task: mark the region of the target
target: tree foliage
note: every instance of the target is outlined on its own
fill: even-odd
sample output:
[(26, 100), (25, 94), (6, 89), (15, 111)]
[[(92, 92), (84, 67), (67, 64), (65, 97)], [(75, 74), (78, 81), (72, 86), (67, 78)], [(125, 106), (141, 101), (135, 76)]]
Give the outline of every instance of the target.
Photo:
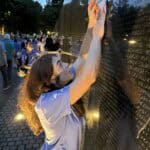
[(24, 33), (28, 33), (39, 32), (40, 30), (53, 29), (55, 25), (57, 19), (58, 19), (61, 7), (62, 7), (64, 0), (52, 0), (51, 4), (49, 5), (47, 4), (43, 9), (39, 2), (31, 0), (0, 0), (0, 26), (3, 25), (4, 25), (7, 31), (12, 32), (19, 31)]
[(111, 16), (112, 24), (113, 28), (114, 36), (118, 38), (119, 37), (124, 37), (126, 35), (130, 35), (130, 34), (132, 31), (133, 26), (135, 23), (135, 22), (139, 9), (138, 7), (131, 6), (128, 4), (128, 0), (120, 0), (119, 3), (114, 3), (112, 11), (112, 18)]
[(55, 26), (57, 20), (58, 20), (61, 8), (62, 8), (64, 0), (52, 0), (52, 1), (51, 3), (46, 5), (43, 11), (41, 17), (42, 15), (41, 19), (42, 17), (42, 22), (44, 25), (42, 29), (45, 30), (53, 30)]

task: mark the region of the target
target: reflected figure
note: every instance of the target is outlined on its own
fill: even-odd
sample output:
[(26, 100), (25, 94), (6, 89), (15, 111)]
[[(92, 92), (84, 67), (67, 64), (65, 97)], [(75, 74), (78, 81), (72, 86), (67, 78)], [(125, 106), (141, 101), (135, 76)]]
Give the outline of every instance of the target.
[[(94, 110), (98, 110), (99, 118), (98, 123), (93, 121), (92, 127), (87, 129), (85, 135), (85, 140), (84, 149), (87, 150), (93, 149), (96, 150), (102, 149), (100, 150), (137, 150), (136, 135), (137, 134), (133, 104), (138, 103), (140, 98), (138, 94), (139, 92), (136, 84), (135, 84), (133, 79), (131, 79), (128, 73), (127, 57), (128, 51), (128, 43), (120, 39), (114, 39), (112, 29), (112, 25), (110, 19), (110, 12), (111, 2), (108, 6), (108, 11), (106, 25), (106, 30), (105, 35), (103, 41), (103, 54), (102, 61), (100, 69), (99, 77), (96, 83), (92, 88), (89, 95), (89, 99), (87, 111), (87, 115)], [(92, 140), (88, 137), (93, 137)], [(87, 122), (88, 124), (88, 117)]]
[(149, 96), (150, 90), (150, 75), (149, 71), (150, 67), (149, 54), (150, 54), (149, 35), (150, 27), (149, 29), (150, 15), (150, 5), (146, 5), (149, 1), (143, 2), (139, 2), (133, 3), (133, 1), (129, 1), (136, 6), (137, 4), (140, 8), (131, 6), (127, 4), (128, 1), (119, 0), (120, 4), (113, 8), (113, 13), (110, 18), (106, 23), (107, 27), (103, 46), (103, 53), (102, 60), (100, 69), (103, 71), (99, 73), (99, 77), (96, 83), (90, 91), (89, 96), (89, 100), (88, 104), (87, 113), (94, 109), (99, 110), (100, 118), (99, 122), (94, 124), (91, 128), (86, 129), (85, 137), (85, 141), (84, 150), (92, 150), (90, 149), (98, 150), (138, 150), (142, 150), (149, 149), (150, 145), (149, 139), (150, 135), (150, 128), (149, 124), (150, 120), (149, 113), (150, 115), (150, 94)]
[[(116, 79), (123, 90), (130, 100), (131, 100), (132, 104), (136, 104), (139, 103), (140, 99), (140, 92), (138, 88), (137, 83), (131, 77), (128, 72), (127, 58), (128, 50), (128, 42), (124, 40), (121, 38), (114, 39), (112, 28), (112, 24), (109, 18), (110, 14), (110, 11), (108, 11), (106, 26), (106, 32), (104, 42), (104, 46), (105, 44), (107, 48), (107, 45), (110, 46), (111, 50), (113, 51), (112, 58), (113, 60), (112, 65)], [(108, 9), (110, 10), (112, 4), (110, 3), (109, 2)]]

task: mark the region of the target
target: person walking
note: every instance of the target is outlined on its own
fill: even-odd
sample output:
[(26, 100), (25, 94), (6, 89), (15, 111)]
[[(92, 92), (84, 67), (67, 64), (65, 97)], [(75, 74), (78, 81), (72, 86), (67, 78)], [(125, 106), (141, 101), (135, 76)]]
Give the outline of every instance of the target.
[(13, 63), (13, 59), (15, 55), (15, 52), (14, 47), (10, 40), (10, 35), (9, 34), (5, 34), (4, 39), (4, 46), (6, 50), (7, 58), (7, 62), (8, 66), (7, 68), (8, 80), (10, 84), (12, 80), (12, 71)]
[(8, 66), (7, 61), (6, 51), (2, 42), (0, 40), (0, 71), (2, 75), (3, 81), (3, 89), (4, 91), (8, 89), (10, 86), (8, 84), (7, 69)]

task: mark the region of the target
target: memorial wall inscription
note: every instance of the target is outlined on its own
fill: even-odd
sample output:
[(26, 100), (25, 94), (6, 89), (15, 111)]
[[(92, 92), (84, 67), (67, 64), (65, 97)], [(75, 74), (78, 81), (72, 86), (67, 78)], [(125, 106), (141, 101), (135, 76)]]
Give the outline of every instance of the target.
[[(99, 123), (97, 127), (87, 128), (85, 136), (85, 142), (84, 149), (87, 150), (93, 149), (98, 150), (146, 150), (150, 149), (150, 81), (150, 27), (150, 5), (146, 4), (139, 7), (126, 4), (128, 3), (118, 3), (115, 9), (116, 9), (114, 13), (110, 19), (112, 24), (113, 36), (109, 45), (104, 47), (102, 60), (100, 72), (99, 78), (96, 84), (92, 87), (91, 94), (89, 101), (88, 110), (95, 108), (99, 110)], [(92, 91), (96, 91), (93, 95)]]

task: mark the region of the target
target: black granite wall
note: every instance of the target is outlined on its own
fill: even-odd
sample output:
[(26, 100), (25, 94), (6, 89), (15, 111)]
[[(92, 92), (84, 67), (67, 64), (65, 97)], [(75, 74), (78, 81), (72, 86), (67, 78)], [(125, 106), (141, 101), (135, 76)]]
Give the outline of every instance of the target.
[(118, 4), (114, 13), (110, 19), (113, 33), (113, 36), (106, 38), (104, 43), (103, 50), (102, 60), (98, 79), (96, 83), (92, 88), (89, 95), (89, 100), (87, 110), (87, 125), (86, 129), (85, 138), (84, 150), (145, 150), (150, 150), (150, 5), (140, 5), (140, 9), (136, 6), (132, 7), (122, 3)]

